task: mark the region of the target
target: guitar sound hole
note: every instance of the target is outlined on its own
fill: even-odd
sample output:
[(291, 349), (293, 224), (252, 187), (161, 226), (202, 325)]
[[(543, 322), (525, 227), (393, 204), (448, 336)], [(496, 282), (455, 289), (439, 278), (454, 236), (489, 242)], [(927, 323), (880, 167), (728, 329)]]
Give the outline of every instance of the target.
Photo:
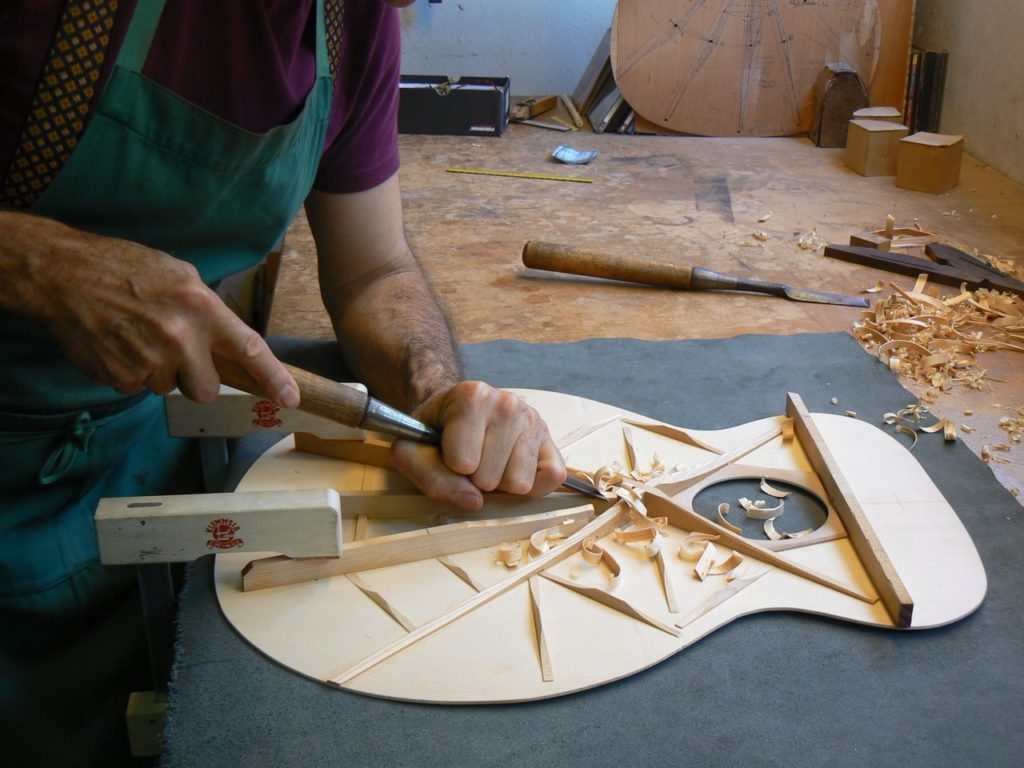
[[(768, 508), (777, 506), (780, 500), (763, 492), (760, 488), (761, 478), (728, 480), (708, 486), (699, 492), (693, 502), (694, 511), (715, 522), (719, 522), (718, 509), (720, 504), (729, 503), (729, 509), (726, 518), (729, 522), (741, 528), (746, 539), (768, 540), (762, 520), (749, 517), (739, 502), (739, 498), (746, 498), (753, 502), (763, 500)], [(775, 530), (781, 534), (820, 528), (827, 521), (828, 509), (820, 498), (804, 488), (768, 479), (772, 488), (790, 493), (784, 499), (783, 514), (773, 520)]]

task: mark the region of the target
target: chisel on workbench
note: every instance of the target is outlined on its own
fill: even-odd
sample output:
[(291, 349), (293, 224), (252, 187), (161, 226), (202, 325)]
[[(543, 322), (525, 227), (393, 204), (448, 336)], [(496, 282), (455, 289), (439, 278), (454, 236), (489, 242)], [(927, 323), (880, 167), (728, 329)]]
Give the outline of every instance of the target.
[(631, 258), (569, 246), (529, 240), (524, 247), (522, 258), (524, 265), (531, 268), (652, 285), (682, 290), (720, 290), (749, 291), (773, 295), (797, 301), (859, 307), (869, 307), (868, 298), (827, 293), (749, 278), (734, 277), (700, 267), (690, 267), (668, 260)]
[[(411, 416), (376, 399), (360, 389), (327, 379), (308, 371), (285, 364), (298, 386), (300, 397), (300, 410), (353, 427), (382, 432), (402, 438), (432, 445), (440, 444), (441, 437), (438, 431)], [(242, 366), (219, 356), (214, 356), (214, 363), (223, 384), (256, 395), (262, 395), (261, 387)], [(595, 486), (574, 477), (568, 477), (562, 485), (566, 488), (602, 500), (607, 498)]]

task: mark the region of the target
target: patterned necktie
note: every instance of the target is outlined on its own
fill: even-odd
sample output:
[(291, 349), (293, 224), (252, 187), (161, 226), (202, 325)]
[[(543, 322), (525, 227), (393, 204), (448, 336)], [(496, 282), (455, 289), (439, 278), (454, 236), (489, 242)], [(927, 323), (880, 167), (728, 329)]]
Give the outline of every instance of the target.
[(331, 74), (332, 78), (336, 78), (337, 65), (339, 60), (342, 41), (342, 34), (344, 14), (344, 0), (325, 0), (325, 27), (327, 48)]
[[(63, 167), (83, 133), (106, 55), (119, 0), (68, 0), (38, 85), (37, 90), (3, 184), (1, 202), (15, 208), (28, 208), (34, 203)], [(331, 76), (335, 77), (341, 48), (345, 0), (325, 0), (325, 27)]]
[(64, 10), (18, 145), (15, 150), (3, 187), (3, 201), (16, 208), (26, 208), (32, 205), (62, 168), (81, 137), (100, 75), (117, 9), (117, 0), (68, 0)]

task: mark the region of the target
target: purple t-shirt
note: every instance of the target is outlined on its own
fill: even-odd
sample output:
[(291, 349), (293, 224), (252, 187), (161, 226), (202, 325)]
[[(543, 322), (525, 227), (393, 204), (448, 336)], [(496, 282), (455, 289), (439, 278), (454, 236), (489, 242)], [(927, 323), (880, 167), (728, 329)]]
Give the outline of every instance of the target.
[[(250, 131), (262, 133), (297, 116), (315, 79), (315, 0), (168, 0), (143, 69), (145, 76), (217, 116)], [(372, 188), (398, 171), (397, 117), (400, 40), (397, 11), (378, 0), (346, 0), (341, 50), (327, 140), (314, 186), (324, 192), (354, 192)], [(66, 0), (7, 0), (0, 9), (0, 178), (6, 175)], [(105, 84), (133, 11), (135, 0), (121, 0), (100, 84)]]

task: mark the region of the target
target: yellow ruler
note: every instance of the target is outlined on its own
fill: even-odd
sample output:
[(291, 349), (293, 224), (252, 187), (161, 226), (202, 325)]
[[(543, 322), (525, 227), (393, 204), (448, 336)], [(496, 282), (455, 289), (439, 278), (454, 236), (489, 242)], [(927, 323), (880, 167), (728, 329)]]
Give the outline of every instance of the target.
[(588, 178), (564, 176), (542, 174), (536, 173), (505, 171), (498, 171), (482, 169), (456, 168), (448, 168), (447, 172), (457, 173), (522, 178), (546, 180), (576, 182), (581, 183), (592, 183), (592, 180)]

